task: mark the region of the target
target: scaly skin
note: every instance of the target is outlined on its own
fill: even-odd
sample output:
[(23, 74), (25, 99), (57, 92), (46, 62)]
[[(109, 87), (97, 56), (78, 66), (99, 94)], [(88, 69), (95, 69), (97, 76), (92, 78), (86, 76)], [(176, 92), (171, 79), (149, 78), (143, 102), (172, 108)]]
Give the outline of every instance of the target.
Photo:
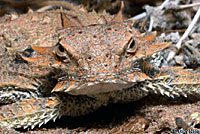
[(156, 33), (149, 35), (140, 34), (134, 27), (132, 21), (124, 21), (120, 11), (109, 23), (105, 20), (98, 24), (86, 26), (75, 26), (68, 21), (68, 28), (58, 32), (59, 36), (59, 41), (56, 45), (49, 47), (43, 47), (31, 46), (36, 54), (32, 54), (28, 57), (20, 53), (13, 54), (6, 51), (0, 55), (0, 103), (5, 104), (0, 107), (0, 124), (7, 127), (16, 128), (24, 127), (23, 128), (39, 126), (51, 120), (63, 115), (72, 116), (79, 116), (87, 114), (94, 111), (100, 107), (105, 106), (111, 103), (124, 103), (138, 100), (152, 92), (173, 97), (176, 96), (199, 95), (200, 83), (200, 72), (175, 67), (163, 68), (157, 68), (154, 64), (150, 64), (153, 60), (152, 55), (161, 51), (171, 45), (170, 43), (162, 43), (155, 37)]
[(152, 81), (148, 81), (143, 83), (139, 83), (131, 88), (120, 91), (117, 91), (100, 94), (92, 97), (82, 96), (74, 96), (67, 94), (59, 94), (53, 97), (44, 97), (36, 98), (32, 97), (28, 99), (24, 99), (18, 102), (12, 104), (6, 105), (1, 107), (0, 114), (0, 119), (1, 125), (17, 128), (23, 127), (25, 128), (31, 126), (33, 129), (36, 125), (40, 126), (50, 120), (54, 120), (58, 117), (63, 115), (72, 116), (78, 116), (87, 114), (97, 109), (102, 106), (106, 106), (107, 104), (114, 103), (123, 103), (137, 100), (147, 95), (150, 91), (164, 95), (170, 96), (171, 97), (183, 95), (184, 96), (190, 95), (199, 96), (200, 94), (198, 90), (196, 90), (200, 88), (200, 73), (189, 70), (183, 70), (179, 68), (171, 68), (166, 71), (169, 75), (165, 75), (157, 77), (157, 79), (153, 79)]

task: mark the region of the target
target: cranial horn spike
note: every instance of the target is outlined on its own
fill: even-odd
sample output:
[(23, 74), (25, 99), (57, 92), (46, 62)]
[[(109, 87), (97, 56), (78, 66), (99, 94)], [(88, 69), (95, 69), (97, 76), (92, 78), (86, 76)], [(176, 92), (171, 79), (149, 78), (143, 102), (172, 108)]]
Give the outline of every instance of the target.
[(33, 58), (21, 56), (22, 58), (23, 59), (28, 62), (33, 63), (38, 62), (45, 59), (47, 57), (39, 57)]
[(92, 14), (97, 16), (97, 12), (93, 9), (92, 12)]
[(52, 49), (52, 47), (41, 47), (33, 46), (34, 45), (31, 46), (33, 50), (42, 55), (43, 55), (49, 52), (50, 49)]
[(45, 61), (45, 62), (38, 63), (35, 65), (40, 66), (49, 66), (51, 63), (49, 61)]
[(157, 35), (157, 32), (155, 30), (153, 33), (147, 36), (142, 37), (139, 39), (144, 40), (150, 41), (155, 39)]
[(107, 24), (107, 21), (104, 16), (99, 16), (101, 17), (97, 20), (97, 24)]
[(117, 14), (111, 21), (112, 22), (123, 22), (124, 21), (123, 16), (124, 3), (125, 2), (121, 1), (121, 6), (120, 10)]
[(160, 51), (170, 46), (171, 45), (173, 44), (169, 42), (167, 43), (163, 43), (153, 44), (146, 48), (145, 52), (146, 56), (147, 56)]
[(71, 26), (76, 26), (76, 24), (71, 21), (70, 20), (66, 15), (65, 17), (63, 10), (61, 6), (61, 13), (60, 11), (61, 17), (62, 28), (64, 29)]
[(104, 9), (102, 13), (102, 14), (106, 15), (104, 14), (107, 14), (106, 10)]
[(47, 60), (46, 59), (45, 61), (46, 57), (37, 57), (33, 58), (21, 56), (22, 58), (23, 59), (29, 63), (33, 63), (32, 64), (34, 63), (34, 65), (39, 66), (49, 66), (50, 64), (51, 63)]

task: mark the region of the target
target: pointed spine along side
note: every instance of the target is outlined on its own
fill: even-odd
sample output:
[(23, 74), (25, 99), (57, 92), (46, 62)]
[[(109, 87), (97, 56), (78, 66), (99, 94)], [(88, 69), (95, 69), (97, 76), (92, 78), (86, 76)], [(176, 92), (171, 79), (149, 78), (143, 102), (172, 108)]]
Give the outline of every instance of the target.
[(31, 46), (33, 50), (42, 55), (44, 55), (51, 52), (49, 51), (54, 47), (41, 47), (33, 46), (34, 45)]
[(146, 54), (144, 55), (148, 56), (152, 54), (160, 51), (172, 45), (173, 44), (169, 42), (167, 43), (159, 43), (154, 45), (153, 43), (151, 46), (147, 46), (145, 52)]
[(51, 66), (55, 68), (59, 68), (57, 67), (62, 68), (66, 68), (66, 65), (61, 62), (51, 59), (52, 58), (49, 59), (45, 57), (36, 57), (32, 58), (21, 56), (23, 59), (29, 63), (31, 63), (37, 66), (41, 66), (46, 67)]
[(62, 27), (63, 29), (73, 26), (78, 26), (76, 24), (71, 21), (70, 20), (66, 15), (65, 16), (62, 8), (61, 9), (60, 15), (61, 17)]
[[(151, 84), (151, 86), (154, 92), (157, 92), (162, 94), (163, 95), (172, 96), (170, 97), (178, 96), (182, 96), (187, 97), (188, 95), (194, 97), (199, 97), (200, 93), (199, 91), (200, 87), (200, 72), (195, 70), (189, 69), (183, 69), (183, 67), (165, 67), (160, 69), (160, 73), (159, 71), (155, 76), (153, 81)], [(161, 88), (156, 88), (159, 87)]]
[(106, 19), (102, 14), (97, 21), (97, 24), (107, 24), (108, 23)]
[(47, 58), (43, 57), (33, 57), (35, 58), (30, 57), (32, 58), (28, 57), (20, 56), (26, 61), (32, 63), (36, 63), (40, 61), (43, 61)]
[(45, 55), (47, 56), (37, 57), (26, 57), (21, 55), (22, 59), (26, 61), (31, 64), (35, 65), (36, 66), (49, 66), (51, 64), (49, 58), (49, 56)]
[(139, 38), (142, 40), (151, 41), (155, 39), (157, 35), (157, 32), (155, 31), (153, 32), (152, 33), (152, 34), (145, 36), (141, 35), (144, 36)]
[(139, 59), (143, 57), (147, 57), (153, 54), (154, 53), (158, 52), (172, 45), (173, 44), (169, 42), (165, 42), (161, 43), (158, 38), (158, 40), (155, 39), (157, 34), (157, 32), (154, 32), (148, 35), (145, 35), (144, 33), (140, 35), (141, 36), (137, 38), (139, 39), (136, 43), (138, 47), (136, 53), (135, 51), (135, 55), (131, 58), (135, 59)]
[(139, 47), (138, 46), (136, 53), (135, 51), (135, 55), (131, 58), (133, 59), (131, 60), (138, 59), (150, 56), (151, 55), (164, 49), (167, 48), (167, 47), (172, 45), (172, 43), (156, 43), (154, 44), (146, 42), (148, 43), (142, 46), (140, 44)]
[(110, 22), (110, 23), (115, 22), (123, 22), (124, 20), (123, 15), (124, 3), (125, 2), (121, 1), (121, 6), (120, 10), (117, 14)]
[(31, 129), (38, 125), (44, 124), (50, 120), (59, 117), (60, 114), (61, 116), (61, 112), (62, 102), (58, 99), (60, 98), (52, 97), (48, 97), (36, 98), (32, 97), (28, 99), (23, 99), (14, 103), (2, 106), (1, 105), (0, 118), (0, 124), (10, 128), (24, 128), (31, 127)]

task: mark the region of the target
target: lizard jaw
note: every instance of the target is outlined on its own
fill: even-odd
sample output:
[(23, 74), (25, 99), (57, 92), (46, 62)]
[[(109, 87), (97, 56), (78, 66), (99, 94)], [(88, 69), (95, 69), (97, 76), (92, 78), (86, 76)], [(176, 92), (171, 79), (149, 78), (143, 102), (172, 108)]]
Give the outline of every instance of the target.
[(98, 79), (94, 77), (89, 79), (81, 80), (63, 80), (59, 81), (52, 91), (53, 92), (63, 92), (63, 91), (73, 95), (81, 95), (96, 94), (108, 92), (112, 91), (121, 90), (132, 87), (134, 85), (138, 82), (141, 82), (147, 80), (148, 80), (152, 79), (145, 74), (146, 73), (138, 72), (133, 73), (129, 73), (124, 75), (122, 75), (116, 78), (111, 77), (111, 78), (108, 77), (104, 79)]

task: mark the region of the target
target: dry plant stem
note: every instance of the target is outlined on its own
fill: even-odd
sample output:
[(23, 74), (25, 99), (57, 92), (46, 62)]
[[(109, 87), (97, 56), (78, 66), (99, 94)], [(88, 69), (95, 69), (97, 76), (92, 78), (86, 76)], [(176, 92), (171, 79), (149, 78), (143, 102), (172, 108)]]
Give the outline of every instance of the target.
[(178, 9), (182, 9), (189, 8), (196, 6), (200, 6), (200, 3), (192, 3), (194, 4), (181, 5), (178, 6)]
[(138, 20), (143, 18), (146, 17), (147, 13), (146, 15), (146, 12), (144, 12), (131, 18), (128, 20)]
[[(185, 32), (176, 45), (177, 50), (179, 50), (181, 47), (182, 41), (186, 38), (187, 38), (190, 33), (192, 30), (194, 26), (197, 22), (200, 16), (200, 6), (194, 17), (191, 23), (188, 27)], [(168, 61), (172, 60), (176, 53), (177, 52), (173, 52), (173, 51), (169, 53), (167, 60)]]
[[(146, 17), (147, 13), (143, 12), (145, 13), (142, 13), (136, 16), (129, 19), (130, 20), (136, 20), (141, 19), (145, 17)], [(152, 17), (150, 17), (150, 23), (148, 31), (149, 32), (153, 31), (152, 30), (154, 21)], [(165, 6), (169, 1), (170, 0), (166, 0), (162, 3), (163, 4), (158, 7), (158, 8), (163, 9)]]
[(181, 44), (183, 40), (187, 37), (188, 37), (188, 36), (196, 23), (198, 20), (200, 16), (200, 6), (199, 8), (193, 19), (191, 23), (188, 27), (187, 29), (179, 41), (176, 45), (177, 49), (180, 49), (181, 48)]
[(148, 32), (151, 32), (153, 27), (154, 20), (151, 16), (150, 18), (150, 22)]
[(38, 12), (43, 12), (49, 9), (53, 8), (53, 5), (48, 5), (50, 6), (45, 6), (35, 11)]
[[(143, 18), (146, 17), (147, 13), (145, 12), (142, 13), (131, 18), (128, 20), (138, 20)], [(163, 9), (165, 6), (169, 1), (170, 0), (166, 0), (162, 3), (163, 4), (158, 7), (158, 8)], [(153, 23), (152, 22), (152, 24), (153, 24)], [(149, 31), (149, 30), (148, 29), (148, 31)]]
[[(194, 7), (196, 6), (200, 6), (200, 3), (195, 3), (191, 4), (183, 5), (179, 5), (178, 4), (177, 9), (182, 9)], [(138, 20), (146, 17), (147, 13), (145, 12), (142, 13), (131, 18), (128, 20)], [(163, 5), (165, 2), (162, 4)], [(160, 7), (162, 7), (161, 5)]]
[(163, 4), (158, 7), (158, 8), (163, 9), (170, 0), (166, 0), (162, 3)]
[(192, 52), (194, 52), (196, 56), (200, 56), (200, 52), (194, 48), (194, 47), (189, 45), (189, 44), (186, 43), (185, 46), (189, 48)]
[[(149, 27), (148, 32), (151, 32), (153, 27), (154, 20), (152, 16), (150, 16), (150, 23)], [(158, 8), (162, 10), (166, 5), (169, 1), (170, 0), (166, 0), (162, 3), (163, 4), (158, 7)]]

